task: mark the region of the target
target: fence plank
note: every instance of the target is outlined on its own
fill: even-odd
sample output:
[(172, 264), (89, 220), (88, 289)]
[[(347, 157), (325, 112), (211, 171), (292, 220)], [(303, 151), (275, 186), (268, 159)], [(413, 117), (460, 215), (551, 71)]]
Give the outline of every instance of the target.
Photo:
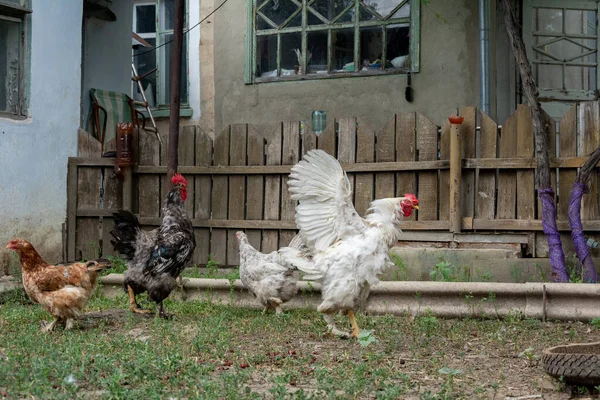
[[(396, 161), (400, 162), (405, 161), (415, 161), (416, 150), (415, 135), (415, 126), (416, 120), (414, 111), (409, 113), (396, 113), (396, 136), (395, 140), (396, 146)], [(396, 197), (401, 197), (408, 193), (417, 193), (416, 180), (416, 172), (399, 172), (394, 175), (396, 175)], [(404, 220), (416, 220), (416, 212), (409, 217)]]
[[(228, 199), (228, 176), (213, 176), (213, 182), (211, 199), (212, 215), (212, 219), (227, 219)], [(210, 247), (211, 255), (211, 259), (218, 262), (223, 265), (227, 262), (227, 232), (223, 229), (213, 229), (211, 232), (211, 243)], [(229, 161), (229, 127), (227, 127), (215, 138), (213, 161), (214, 165), (228, 165)]]
[[(534, 219), (535, 195), (534, 170), (522, 170), (517, 172), (516, 180), (517, 200), (517, 212), (516, 214), (518, 219)], [(517, 142), (516, 155), (519, 157), (532, 157), (534, 153), (533, 128), (530, 110), (527, 105), (522, 104), (518, 106), (516, 113), (517, 115)]]
[[(100, 204), (101, 172), (101, 168), (95, 167), (79, 167), (77, 178), (77, 209), (100, 209)], [(76, 257), (79, 259), (90, 259), (97, 258), (100, 254), (100, 218), (78, 218), (76, 225)]]
[[(138, 211), (141, 217), (158, 217), (160, 213), (160, 205), (161, 201), (160, 194), (160, 177), (157, 175), (138, 175)], [(152, 135), (146, 132), (140, 131), (140, 135), (138, 135), (139, 149), (139, 165), (158, 166), (160, 161), (160, 152), (158, 140)]]
[[(477, 217), (485, 219), (494, 219), (495, 215), (496, 195), (496, 171), (479, 171), (478, 177), (477, 202)], [(480, 135), (480, 152), (479, 157), (484, 158), (496, 158), (497, 154), (497, 143), (498, 133), (497, 124), (486, 114), (482, 111), (480, 111), (481, 130)]]
[(334, 120), (328, 124), (324, 131), (317, 137), (317, 148), (322, 150), (335, 157), (336, 157), (336, 129), (337, 121)]
[[(282, 177), (279, 175), (265, 175), (265, 191), (264, 216), (265, 220), (280, 220), (280, 204), (282, 185)], [(277, 128), (267, 136), (267, 144), (266, 165), (280, 165), (282, 154), (282, 124), (278, 124)], [(277, 231), (271, 230), (265, 230), (263, 233), (262, 252), (270, 252), (276, 250), (279, 246), (279, 236)], [(283, 177), (283, 189), (287, 190), (286, 180)]]
[[(194, 190), (195, 194), (194, 201), (194, 218), (207, 220), (211, 218), (211, 207), (212, 177), (207, 175), (194, 177)], [(209, 166), (212, 164), (213, 144), (212, 138), (198, 127), (196, 138), (195, 149), (196, 154), (195, 159), (195, 165), (200, 166)], [(195, 228), (196, 248), (193, 258), (193, 262), (200, 265), (207, 265), (210, 255), (210, 230), (206, 228)]]
[(317, 148), (317, 136), (314, 132), (309, 124), (304, 122), (300, 122), (301, 132), (300, 131), (301, 136), (302, 146), (302, 152), (301, 156), (305, 154), (309, 151)]
[[(500, 170), (498, 174), (498, 187), (497, 218), (502, 219), (514, 219), (516, 215), (516, 171), (511, 171)], [(515, 157), (517, 149), (517, 111), (506, 120), (502, 126), (499, 143), (499, 154), (498, 158), (508, 158)]]
[[(580, 120), (581, 122), (579, 135), (580, 139), (580, 150), (578, 155), (583, 156), (588, 156), (597, 148), (600, 143), (599, 120), (599, 106), (598, 101), (593, 101), (589, 102), (582, 102), (579, 106)], [(584, 196), (582, 200), (581, 215), (582, 220), (592, 220), (597, 219), (600, 215), (598, 181), (598, 174), (592, 174), (588, 185), (590, 190), (588, 194)]]
[[(388, 162), (395, 161), (395, 154), (396, 146), (395, 141), (396, 131), (395, 133), (396, 126), (395, 115), (376, 133), (375, 152), (375, 158), (377, 162)], [(395, 197), (395, 174), (391, 172), (387, 173), (379, 173), (375, 174), (375, 199), (390, 198)]]
[[(449, 170), (439, 170), (439, 220), (449, 220), (450, 196), (450, 174)], [(440, 160), (447, 160), (449, 163), (450, 157), (450, 149), (451, 127), (450, 123), (447, 119), (441, 127), (440, 144)], [(454, 116), (458, 115), (456, 110), (450, 115)]]
[[(577, 156), (577, 105), (573, 105), (569, 111), (565, 114), (559, 122), (559, 157), (573, 157)], [(573, 169), (567, 169), (559, 168), (558, 209), (558, 219), (563, 220), (568, 220), (568, 209), (571, 193), (576, 177), (577, 171)], [(542, 215), (538, 214), (538, 219)]]
[[(355, 173), (355, 185), (354, 202), (355, 208), (360, 216), (364, 216), (373, 198), (374, 174), (370, 173)], [(374, 161), (375, 135), (372, 129), (365, 124), (359, 119), (357, 130), (357, 140), (356, 163), (370, 163)]]
[[(168, 157), (167, 152), (169, 144), (169, 138), (168, 131), (164, 131), (158, 132), (161, 136), (162, 144), (160, 147), (160, 166), (168, 166)], [(160, 179), (160, 200), (161, 204), (167, 196), (172, 187), (172, 184), (169, 180), (167, 174), (161, 174)]]
[[(554, 198), (556, 202), (558, 198), (557, 181), (557, 173), (556, 169), (552, 164), (552, 160), (556, 158), (556, 124), (555, 120), (542, 110), (543, 118), (545, 118), (547, 126), (547, 143), (550, 162), (550, 178), (551, 186), (554, 192)], [(535, 188), (535, 173), (532, 169), (532, 173), (534, 177), (534, 194), (537, 198), (537, 218), (542, 219), (542, 207), (541, 200)]]
[[(178, 153), (178, 163), (182, 166), (195, 166), (195, 147), (196, 125), (187, 125), (189, 126), (184, 126), (181, 134), (179, 138)], [(184, 175), (184, 177), (188, 183), (188, 197), (184, 204), (185, 211), (190, 218), (194, 218), (195, 194), (194, 175)]]
[[(113, 176), (113, 168), (104, 168), (103, 174), (104, 184), (104, 196), (103, 209), (108, 210), (121, 209), (123, 205), (122, 186), (123, 186), (121, 182)], [(114, 222), (112, 218), (103, 216), (101, 233), (102, 237), (102, 257), (116, 254), (110, 241), (112, 237), (110, 233), (114, 226)]]
[[(246, 189), (245, 176), (241, 175), (229, 176), (228, 210), (228, 219), (242, 220), (245, 219), (245, 206), (246, 200), (245, 195)], [(230, 161), (229, 165), (246, 165), (247, 147), (247, 124), (236, 124), (231, 126), (230, 135), (230, 147), (229, 151)], [(235, 230), (228, 230), (227, 265), (230, 266), (239, 265), (239, 247), (237, 242)]]
[[(460, 132), (462, 144), (462, 158), (476, 158), (476, 141), (477, 107), (465, 107), (460, 110), (460, 114), (464, 117), (464, 121), (460, 126)], [(473, 217), (475, 213), (475, 192), (476, 188), (475, 175), (475, 171), (469, 170), (462, 171), (461, 188), (461, 211), (463, 217)], [(444, 198), (440, 196), (440, 203), (446, 202)]]
[[(429, 221), (438, 219), (438, 173), (437, 172), (420, 172), (418, 175), (418, 196), (419, 200), (418, 221)], [(437, 134), (437, 125), (418, 112), (417, 114), (417, 147), (419, 160), (437, 160), (438, 155)]]
[[(339, 119), (338, 152), (338, 161), (343, 164), (354, 164), (356, 161), (356, 118), (347, 117)], [(354, 197), (355, 178), (355, 174), (347, 174), (349, 180), (353, 191), (353, 195)]]
[[(299, 133), (299, 122), (288, 122), (283, 124), (282, 158), (282, 164), (287, 165), (291, 165), (296, 164), (299, 160), (299, 150), (300, 140)], [(296, 201), (291, 199), (287, 186), (285, 177), (282, 182), (281, 195), (281, 221), (295, 221), (295, 209)], [(279, 235), (279, 242), (280, 246), (284, 246), (288, 244), (295, 235), (296, 231), (282, 230)]]
[[(247, 190), (246, 213), (246, 219), (255, 220), (262, 220), (263, 216), (264, 200), (263, 196), (264, 192), (264, 177), (260, 175), (252, 175), (247, 177)], [(252, 166), (259, 165), (264, 165), (264, 137), (251, 125), (248, 126), (247, 153), (247, 164)], [(246, 231), (249, 242), (257, 249), (261, 249), (262, 236), (260, 230)]]
[(67, 261), (74, 261), (76, 258), (76, 227), (77, 219), (76, 215), (77, 207), (77, 185), (78, 181), (77, 176), (78, 172), (78, 168), (73, 158), (69, 158), (68, 161), (67, 188)]

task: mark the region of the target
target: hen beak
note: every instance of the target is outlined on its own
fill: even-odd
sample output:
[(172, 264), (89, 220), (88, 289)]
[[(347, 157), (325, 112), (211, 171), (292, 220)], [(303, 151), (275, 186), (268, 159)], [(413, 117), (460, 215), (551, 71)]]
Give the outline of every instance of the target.
[(419, 206), (415, 205), (413, 205), (413, 209), (419, 210)]

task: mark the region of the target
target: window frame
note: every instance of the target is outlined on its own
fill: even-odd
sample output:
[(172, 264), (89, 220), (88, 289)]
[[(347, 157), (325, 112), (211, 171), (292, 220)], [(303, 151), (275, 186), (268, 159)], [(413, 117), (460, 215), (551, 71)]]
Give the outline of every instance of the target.
[[(166, 83), (165, 79), (171, 79), (160, 73), (165, 69), (165, 62), (171, 59), (165, 56), (166, 50), (160, 37), (167, 34), (173, 34), (174, 29), (162, 29), (163, 22), (161, 16), (161, 8), (165, 0), (134, 0), (132, 5), (133, 7), (132, 30), (134, 32), (144, 39), (155, 39), (156, 63), (156, 94), (155, 105), (149, 108), (153, 111), (164, 111), (168, 113), (170, 109), (169, 99), (167, 98), (165, 103), (161, 104), (160, 100)], [(155, 5), (155, 33), (140, 33), (136, 32), (137, 15), (135, 8), (138, 6), (146, 6), (150, 5)], [(181, 102), (181, 114), (187, 115), (188, 112), (183, 110), (191, 109), (189, 88), (190, 84), (189, 78), (185, 89), (187, 98), (186, 102)], [(189, 74), (189, 42), (188, 35), (183, 34), (183, 50), (186, 56), (186, 70)], [(188, 23), (189, 1), (185, 0), (184, 24), (183, 29), (185, 33), (188, 28)], [(132, 98), (137, 88), (137, 83), (132, 81)], [(135, 58), (135, 52), (132, 48), (132, 57)]]
[[(257, 35), (256, 22), (257, 0), (246, 0), (246, 27), (244, 80), (246, 84), (289, 81), (327, 79), (331, 79), (351, 77), (380, 76), (397, 74), (418, 73), (420, 69), (420, 0), (406, 0), (410, 7), (410, 14), (404, 23), (409, 23), (410, 41), (409, 45), (410, 65), (409, 71), (399, 69), (389, 70), (375, 70), (330, 74), (307, 74), (291, 76), (268, 77), (262, 78), (256, 76)], [(401, 23), (396, 20), (392, 22), (379, 20), (375, 21), (360, 21), (358, 17), (354, 22), (340, 24), (336, 22), (317, 26), (313, 28), (307, 26), (308, 6), (313, 4), (315, 0), (296, 0), (302, 7), (302, 26), (297, 28), (288, 28), (283, 32), (278, 28), (261, 31), (262, 35), (277, 35), (295, 32), (301, 32), (303, 58), (302, 63), (302, 71), (307, 71), (307, 32), (320, 31), (328, 32), (342, 28), (354, 28), (355, 43), (354, 48), (354, 56), (355, 70), (358, 69), (360, 45), (360, 27), (381, 27)], [(354, 7), (358, 7), (361, 0), (356, 0)], [(385, 28), (382, 43), (386, 43)]]
[(33, 13), (29, 6), (28, 0), (23, 0), (18, 4), (8, 2), (0, 0), (0, 19), (19, 23), (19, 34), (20, 32), (18, 63), (19, 66), (17, 92), (18, 90), (17, 113), (0, 111), (0, 118), (16, 119), (21, 120), (25, 119), (29, 116), (28, 109), (28, 97), (30, 69), (29, 68), (29, 53), (30, 19), (29, 14)]

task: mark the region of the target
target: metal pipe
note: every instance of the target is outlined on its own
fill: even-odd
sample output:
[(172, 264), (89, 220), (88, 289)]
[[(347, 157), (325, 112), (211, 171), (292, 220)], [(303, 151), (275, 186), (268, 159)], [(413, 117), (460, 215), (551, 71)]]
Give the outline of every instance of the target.
[(170, 101), (169, 135), (168, 152), (168, 167), (167, 172), (169, 180), (177, 171), (178, 163), (179, 116), (180, 112), (181, 77), (182, 65), (182, 50), (183, 36), (184, 14), (184, 0), (175, 0), (174, 21), (174, 38), (172, 44), (171, 60)]
[(479, 0), (479, 22), (480, 44), (480, 109), (488, 115), (490, 115), (490, 49), (490, 7), (489, 0)]

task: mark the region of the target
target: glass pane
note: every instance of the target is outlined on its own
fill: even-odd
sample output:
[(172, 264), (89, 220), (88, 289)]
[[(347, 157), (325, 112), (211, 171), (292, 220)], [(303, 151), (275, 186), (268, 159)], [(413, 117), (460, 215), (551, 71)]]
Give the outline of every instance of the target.
[(410, 4), (408, 3), (404, 4), (399, 10), (395, 12), (393, 16), (390, 18), (405, 18), (410, 16)]
[(0, 19), (0, 56), (0, 94), (0, 111), (17, 114), (19, 110), (19, 54), (20, 48), (19, 44), (20, 32), (20, 23)]
[(309, 74), (327, 74), (327, 31), (317, 31), (307, 33), (307, 44), (309, 51)]
[(578, 10), (567, 10), (565, 16), (565, 33), (570, 34), (589, 34), (596, 35), (596, 13), (592, 11)]
[(256, 71), (257, 77), (277, 77), (277, 35), (270, 35), (268, 36), (257, 36), (257, 48), (256, 63), (257, 61)]
[(580, 90), (587, 89), (589, 80), (589, 69), (584, 67), (571, 66), (569, 67), (565, 67), (565, 86), (569, 89)]
[(294, 33), (290, 34), (281, 34), (281, 76), (298, 75), (301, 69), (301, 60), (298, 59), (298, 55), (302, 46), (301, 35), (300, 33)]
[[(134, 47), (134, 58), (133, 58), (139, 77), (147, 73), (156, 67), (156, 51), (150, 51), (154, 49), (141, 46)], [(147, 99), (151, 107), (155, 107), (157, 105), (156, 100), (157, 86), (156, 73), (152, 73), (145, 77), (141, 80), (142, 86)], [(134, 100), (139, 101), (143, 101), (138, 85), (134, 83)], [(155, 47), (156, 42), (156, 38), (147, 38), (146, 41)], [(138, 54), (142, 54), (143, 55), (135, 56)]]
[(535, 18), (535, 30), (540, 32), (551, 33), (557, 33), (563, 32), (563, 13), (561, 9), (555, 9), (537, 8), (537, 18)]
[[(159, 105), (168, 105), (170, 102), (170, 91), (171, 69), (171, 63), (172, 41), (159, 49), (161, 52), (160, 56), (161, 64), (159, 67), (160, 71), (159, 75), (160, 77), (161, 85)], [(188, 103), (187, 92), (187, 50), (185, 44), (182, 53), (181, 80), (181, 90), (180, 99), (181, 103)], [(161, 43), (173, 40), (173, 34), (165, 34), (161, 36)]]
[(353, 6), (352, 8), (345, 13), (344, 14), (344, 15), (337, 20), (336, 23), (341, 23), (354, 22), (355, 20), (355, 10)]
[(360, 50), (361, 70), (369, 70), (382, 69), (382, 54), (383, 46), (382, 48), (383, 33), (381, 27), (360, 28)]
[(162, 30), (170, 30), (174, 29), (174, 24), (175, 12), (174, 8), (175, 4), (174, 5), (174, 0), (160, 0), (160, 7), (161, 11), (160, 15), (160, 19)]
[(354, 3), (354, 0), (317, 0), (313, 3), (312, 8), (318, 12), (324, 17), (330, 21), (331, 21), (336, 17), (343, 12), (344, 9)]
[(327, 23), (324, 21), (315, 14), (314, 14), (312, 10), (308, 12), (307, 20), (308, 24), (308, 25), (312, 26), (317, 25), (324, 25)]
[(155, 7), (154, 5), (143, 5), (135, 7), (136, 17), (136, 33), (153, 33), (156, 31), (156, 27), (155, 20), (156, 20)]
[(354, 29), (343, 29), (341, 30), (332, 30), (332, 68), (333, 72), (354, 72)]
[(300, 27), (302, 24), (302, 13), (300, 12), (285, 26), (288, 27)]
[(536, 69), (537, 73), (535, 78), (538, 83), (540, 88), (549, 89), (562, 89), (562, 77), (563, 75), (562, 70), (562, 66), (554, 65), (538, 65)]
[(406, 69), (410, 68), (410, 61), (409, 54), (410, 44), (409, 33), (410, 29), (407, 24), (401, 24), (397, 25), (392, 25), (388, 26), (387, 31), (386, 57), (387, 61), (386, 68), (404, 68)]
[(292, 16), (294, 12), (298, 10), (299, 7), (290, 0), (272, 0), (267, 2), (259, 8), (259, 12), (260, 12), (269, 19), (274, 22), (277, 26), (281, 26), (284, 22)]
[(275, 29), (278, 27), (275, 25), (273, 25), (267, 21), (264, 17), (257, 13), (256, 18), (256, 29), (258, 30), (262, 30)]
[(388, 16), (395, 8), (397, 6), (403, 2), (403, 0), (362, 0), (363, 3), (369, 6), (377, 12), (384, 17)]
[(372, 13), (368, 11), (364, 5), (361, 5), (360, 10), (360, 21), (371, 20), (377, 20), (378, 18)]

